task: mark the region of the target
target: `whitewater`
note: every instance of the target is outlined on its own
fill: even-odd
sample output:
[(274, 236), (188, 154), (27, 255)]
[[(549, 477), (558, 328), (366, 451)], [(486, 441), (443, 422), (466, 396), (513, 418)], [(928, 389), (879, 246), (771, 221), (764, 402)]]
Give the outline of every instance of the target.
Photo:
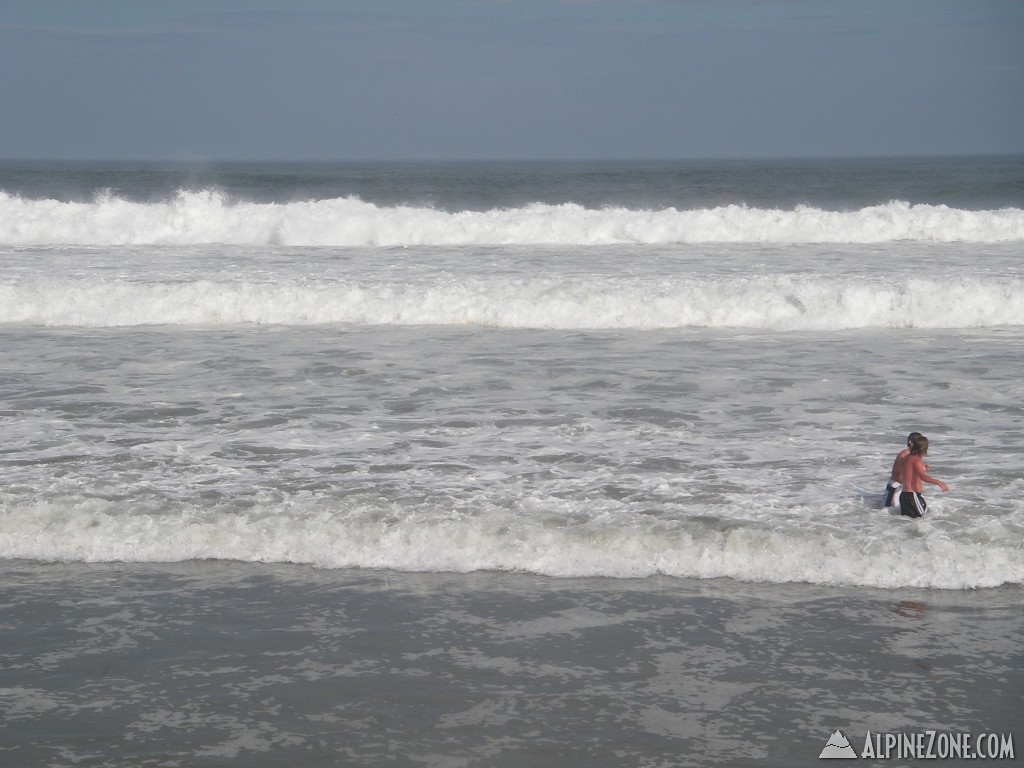
[[(0, 333), (5, 352), (1, 389), (0, 559), (87, 563), (219, 560), (421, 572), (509, 571), (557, 577), (665, 577), (883, 588), (985, 589), (1024, 583), (1023, 445), (1024, 199), (1015, 165), (907, 162), (870, 165), (694, 168), (681, 165), (550, 167), (281, 168), (260, 166), (207, 170), (19, 168), (0, 176)], [(930, 515), (915, 522), (878, 508), (892, 458), (914, 429), (931, 437), (933, 470), (952, 490), (926, 489)], [(904, 173), (914, 184), (894, 189), (891, 180)]]
[(589, 208), (573, 203), (551, 204), (533, 203), (513, 208), (453, 211), (411, 206), (382, 206), (353, 197), (283, 203), (234, 202), (218, 190), (178, 191), (172, 199), (160, 203), (130, 201), (105, 192), (92, 202), (23, 199), (0, 191), (0, 243), (11, 245), (56, 244), (122, 245), (218, 243), (244, 245), (326, 246), (527, 245), (585, 245), (703, 243), (881, 243), (900, 241), (997, 243), (1024, 241), (1024, 209), (962, 210), (945, 206), (892, 201), (851, 211), (828, 210), (801, 204), (790, 210), (751, 208), (739, 204), (692, 210), (638, 210), (622, 207)]
[(333, 323), (389, 326), (470, 325), (499, 328), (620, 329), (746, 328), (784, 331), (868, 328), (973, 328), (1024, 325), (1024, 280), (1018, 270), (1017, 247), (976, 249), (976, 260), (962, 266), (948, 260), (948, 254), (923, 247), (900, 258), (928, 265), (919, 276), (906, 276), (887, 266), (872, 275), (840, 262), (857, 255), (848, 249), (824, 255), (806, 247), (768, 256), (746, 248), (710, 250), (681, 259), (650, 249), (633, 252), (626, 265), (616, 249), (548, 251), (509, 249), (482, 258), (473, 250), (384, 252), (362, 249), (340, 254), (316, 249), (274, 250), (254, 255), (235, 246), (212, 253), (206, 248), (135, 251), (118, 246), (100, 250), (65, 247), (42, 257), (23, 249), (0, 250), (6, 277), (0, 280), (0, 322), (36, 326), (114, 327), (164, 325), (215, 327), (244, 324), (304, 326)]

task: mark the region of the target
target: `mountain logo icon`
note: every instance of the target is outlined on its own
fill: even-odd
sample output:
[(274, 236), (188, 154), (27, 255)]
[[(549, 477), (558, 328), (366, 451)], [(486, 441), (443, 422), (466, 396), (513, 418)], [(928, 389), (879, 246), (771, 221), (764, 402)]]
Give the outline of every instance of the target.
[(826, 745), (819, 755), (819, 759), (829, 759), (858, 758), (857, 754), (847, 739), (840, 730), (836, 730), (829, 738)]

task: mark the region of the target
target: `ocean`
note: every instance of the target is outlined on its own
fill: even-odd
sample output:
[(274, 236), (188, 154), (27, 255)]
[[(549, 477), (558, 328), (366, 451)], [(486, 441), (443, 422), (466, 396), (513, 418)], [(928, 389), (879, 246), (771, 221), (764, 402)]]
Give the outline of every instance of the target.
[[(818, 161), (290, 164), (0, 163), (0, 468), (0, 763), (11, 768), (46, 766), (605, 766), (812, 765), (837, 729), (860, 754), (874, 733), (1010, 734), (1024, 719), (1024, 157)], [(929, 470), (951, 488), (925, 487), (928, 515), (915, 521), (880, 507), (891, 462), (912, 430), (930, 437)]]

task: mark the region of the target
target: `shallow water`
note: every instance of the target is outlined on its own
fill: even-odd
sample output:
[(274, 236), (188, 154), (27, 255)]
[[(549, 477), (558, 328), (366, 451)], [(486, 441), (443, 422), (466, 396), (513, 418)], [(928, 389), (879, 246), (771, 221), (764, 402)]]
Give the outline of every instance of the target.
[[(794, 333), (525, 331), (463, 328), (333, 328), (16, 330), (2, 332), (10, 371), (5, 378), (7, 431), (0, 550), (5, 556), (65, 560), (168, 560), (217, 558), (424, 570), (513, 569), (564, 576), (731, 576), (742, 580), (895, 586), (978, 587), (1021, 581), (1022, 482), (1016, 456), (1024, 429), (1018, 366), (1022, 340), (1012, 331)], [(930, 423), (933, 471), (953, 485), (949, 495), (929, 494), (931, 515), (915, 523), (877, 509), (888, 466), (906, 431)]]
[[(1021, 720), (1021, 585), (1024, 581), (1024, 391), (1020, 363), (1024, 356), (1024, 157), (781, 163), (724, 163), (186, 166), (0, 164), (0, 470), (0, 761), (6, 768), (234, 765), (667, 766), (815, 765), (837, 729), (861, 752), (869, 733), (1011, 733)], [(893, 457), (913, 430), (930, 436), (932, 472), (950, 484), (949, 494), (929, 493), (930, 514), (916, 522), (877, 508)]]
[(519, 766), (537, 762), (573, 766), (813, 765), (834, 730), (841, 729), (859, 754), (871, 733), (1011, 733), (1020, 725), (1022, 676), (1020, 588), (973, 591), (844, 589), (803, 585), (746, 585), (729, 580), (554, 579), (523, 574), (408, 574), (214, 562), (171, 565), (47, 565), (7, 562), (0, 590), (0, 707), (7, 727), (0, 732), (0, 751), (11, 768), (48, 765), (161, 766), (244, 764), (248, 766), (341, 765)]

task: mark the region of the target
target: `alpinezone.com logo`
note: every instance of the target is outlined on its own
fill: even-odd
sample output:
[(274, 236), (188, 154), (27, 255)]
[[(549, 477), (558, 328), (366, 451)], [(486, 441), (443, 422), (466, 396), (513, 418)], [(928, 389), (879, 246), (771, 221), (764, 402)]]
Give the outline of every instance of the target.
[(916, 733), (867, 733), (861, 751), (857, 753), (849, 739), (839, 730), (835, 730), (818, 756), (823, 759), (863, 758), (882, 759), (1015, 759), (1013, 734), (1001, 734), (987, 733), (979, 734), (946, 732), (927, 730)]

